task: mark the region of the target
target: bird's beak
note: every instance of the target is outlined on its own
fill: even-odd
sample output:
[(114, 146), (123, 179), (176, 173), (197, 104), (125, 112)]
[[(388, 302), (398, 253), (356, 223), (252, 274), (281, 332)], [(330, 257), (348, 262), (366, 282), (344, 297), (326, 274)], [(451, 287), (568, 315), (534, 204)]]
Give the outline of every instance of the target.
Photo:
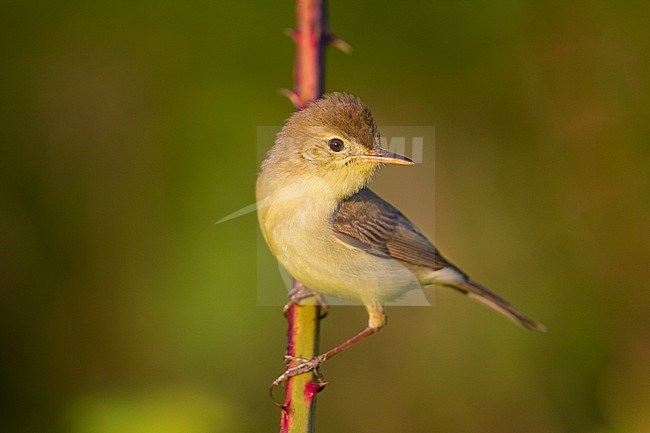
[(401, 165), (405, 166), (414, 165), (414, 162), (410, 159), (404, 156), (385, 150), (381, 149), (378, 154), (370, 155), (361, 155), (355, 156), (355, 159), (367, 162), (386, 164), (395, 165)]

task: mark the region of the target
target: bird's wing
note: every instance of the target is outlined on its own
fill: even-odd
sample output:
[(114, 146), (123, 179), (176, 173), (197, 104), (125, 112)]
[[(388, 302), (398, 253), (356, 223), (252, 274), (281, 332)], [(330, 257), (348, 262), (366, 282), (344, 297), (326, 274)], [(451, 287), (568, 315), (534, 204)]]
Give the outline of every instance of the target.
[(442, 285), (447, 285), (458, 290), (500, 312), (525, 328), (533, 330), (545, 330), (544, 325), (523, 314), (505, 300), (472, 281), (467, 276), (441, 256), (437, 250), (416, 227), (400, 212), (369, 189), (364, 189), (343, 201), (333, 216), (332, 223), (335, 236), (350, 246), (364, 250), (372, 254), (430, 268), (436, 271), (443, 268), (452, 268), (457, 277), (447, 281), (439, 281)]
[(453, 266), (439, 254), (437, 250), (420, 231), (416, 226), (394, 207), (382, 199), (369, 189), (365, 188), (342, 202), (332, 218), (332, 226), (336, 237), (347, 244), (378, 256), (394, 258), (411, 264), (428, 267), (435, 270), (446, 267)]

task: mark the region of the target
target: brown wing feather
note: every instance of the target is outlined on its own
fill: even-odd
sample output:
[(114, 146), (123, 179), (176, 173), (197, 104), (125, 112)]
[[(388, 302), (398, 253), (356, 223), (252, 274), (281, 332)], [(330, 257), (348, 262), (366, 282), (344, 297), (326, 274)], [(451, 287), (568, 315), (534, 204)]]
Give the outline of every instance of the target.
[(369, 189), (365, 188), (342, 202), (333, 216), (332, 222), (334, 231), (338, 238), (352, 246), (363, 249), (372, 254), (393, 258), (416, 265), (428, 267), (435, 270), (452, 265), (445, 260), (415, 225), (408, 220), (401, 212), (378, 196)]
[(341, 240), (356, 248), (360, 248), (372, 254), (388, 258), (393, 258), (407, 263), (430, 268), (436, 270), (447, 267), (452, 267), (465, 279), (461, 281), (453, 281), (446, 284), (458, 290), (500, 312), (525, 328), (533, 330), (545, 330), (544, 325), (525, 315), (503, 299), (477, 284), (467, 279), (467, 276), (441, 256), (437, 250), (416, 227), (400, 212), (369, 189), (364, 189), (342, 202), (332, 219), (334, 234)]

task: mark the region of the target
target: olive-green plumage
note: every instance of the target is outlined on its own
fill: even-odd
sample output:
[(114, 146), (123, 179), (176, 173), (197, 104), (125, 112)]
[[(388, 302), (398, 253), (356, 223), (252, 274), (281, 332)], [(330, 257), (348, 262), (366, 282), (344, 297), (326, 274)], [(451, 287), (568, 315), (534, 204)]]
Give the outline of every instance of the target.
[(342, 93), (331, 93), (290, 116), (263, 163), (257, 184), (260, 228), (272, 252), (292, 276), (317, 293), (359, 301), (366, 305), (371, 313), (370, 326), (381, 327), (386, 321), (376, 319), (381, 303), (398, 298), (410, 290), (433, 285), (450, 286), (495, 309), (525, 328), (543, 330), (543, 325), (520, 312), (507, 302), (471, 280), (462, 272), (443, 257), (418, 228), (393, 206), (383, 200), (366, 187), (381, 164), (410, 165), (411, 160), (380, 149), (379, 133), (369, 109), (356, 97)]

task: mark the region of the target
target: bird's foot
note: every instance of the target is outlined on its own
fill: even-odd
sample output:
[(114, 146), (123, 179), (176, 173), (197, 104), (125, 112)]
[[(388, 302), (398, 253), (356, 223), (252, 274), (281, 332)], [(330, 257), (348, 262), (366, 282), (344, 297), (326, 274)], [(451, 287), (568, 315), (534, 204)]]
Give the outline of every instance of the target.
[[(278, 386), (293, 377), (308, 372), (313, 371), (317, 381), (316, 385), (322, 388), (327, 384), (320, 370), (320, 365), (327, 359), (321, 355), (308, 359), (290, 356), (285, 356), (285, 361), (288, 367), (285, 372), (281, 375), (272, 383), (272, 387)], [(289, 367), (293, 362), (293, 366)]]
[(329, 306), (323, 296), (310, 290), (300, 282), (295, 281), (293, 288), (289, 292), (289, 302), (284, 307), (284, 315), (286, 317), (290, 308), (294, 305), (316, 305), (320, 307), (320, 318), (322, 319), (326, 317), (329, 311)]

